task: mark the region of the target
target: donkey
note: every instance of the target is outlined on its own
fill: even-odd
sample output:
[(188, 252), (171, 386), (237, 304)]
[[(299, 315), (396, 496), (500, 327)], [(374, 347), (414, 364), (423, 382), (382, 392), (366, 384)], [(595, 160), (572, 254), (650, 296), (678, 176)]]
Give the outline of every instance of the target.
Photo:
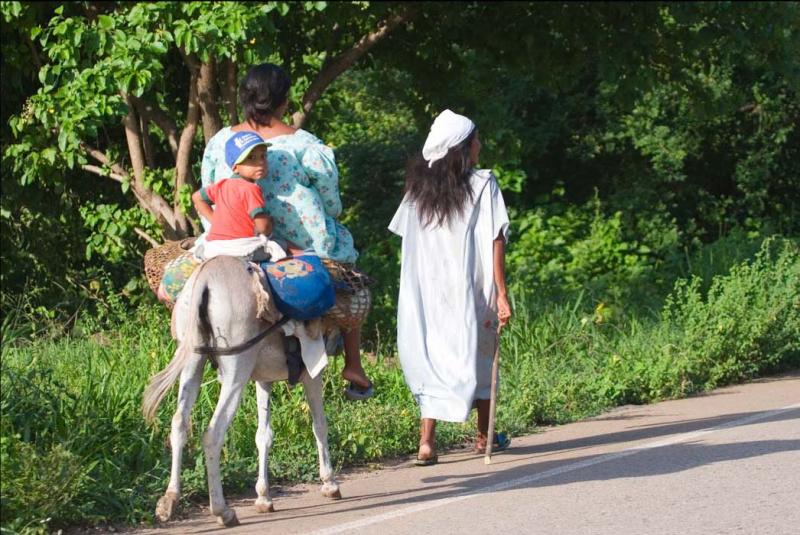
[[(288, 370), (280, 319), (281, 315), (260, 282), (258, 276), (245, 261), (232, 257), (220, 256), (207, 261), (195, 270), (178, 299), (172, 317), (173, 336), (178, 340), (178, 347), (172, 360), (165, 369), (153, 376), (143, 396), (143, 412), (146, 420), (153, 421), (160, 401), (180, 376), (177, 409), (172, 419), (170, 440), (172, 451), (171, 477), (165, 494), (156, 505), (156, 517), (163, 522), (173, 517), (180, 494), (180, 476), (182, 451), (187, 439), (190, 411), (198, 395), (205, 363), (210, 355), (217, 355), (218, 373), (221, 388), (218, 402), (203, 439), (208, 479), (211, 512), (221, 525), (230, 526), (239, 524), (235, 511), (226, 504), (222, 488), (219, 464), (225, 433), (238, 407), (244, 389), (250, 379), (256, 382), (258, 414), (257, 443), (259, 465), (256, 486), (256, 510), (263, 513), (275, 510), (269, 495), (268, 474), (268, 455), (274, 438), (270, 423), (270, 395), (272, 382), (288, 379)], [(327, 438), (327, 423), (323, 408), (321, 373), (312, 378), (304, 371), (301, 378), (310, 408), (319, 457), (322, 495), (337, 500), (341, 495), (331, 467)]]

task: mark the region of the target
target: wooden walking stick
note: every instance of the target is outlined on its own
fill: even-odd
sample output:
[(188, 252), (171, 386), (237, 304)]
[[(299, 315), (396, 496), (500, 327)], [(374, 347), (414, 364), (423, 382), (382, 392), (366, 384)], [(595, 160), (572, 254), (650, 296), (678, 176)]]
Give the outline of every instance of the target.
[(493, 361), (490, 399), (489, 416), (487, 439), (484, 461), (486, 465), (491, 464), (491, 457), (494, 439), (494, 433), (496, 409), (497, 387), (499, 368), (500, 338), (502, 324), (498, 324), (496, 346)]

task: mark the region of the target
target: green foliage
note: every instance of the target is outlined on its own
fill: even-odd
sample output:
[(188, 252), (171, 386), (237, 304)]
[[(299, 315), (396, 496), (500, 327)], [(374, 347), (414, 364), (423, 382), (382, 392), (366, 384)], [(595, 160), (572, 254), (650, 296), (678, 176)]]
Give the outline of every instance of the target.
[[(502, 336), (502, 385), (498, 407), (498, 427), (516, 434), (531, 431), (538, 425), (568, 422), (619, 404), (648, 402), (680, 396), (800, 365), (800, 247), (790, 239), (765, 239), (756, 256), (725, 269), (698, 266), (711, 255), (699, 255), (694, 262), (700, 272), (722, 271), (703, 292), (698, 278), (679, 281), (662, 311), (644, 315), (621, 307), (614, 311), (580, 293), (560, 304), (517, 291), (513, 297), (516, 316)], [(149, 377), (166, 364), (175, 348), (167, 333), (167, 314), (162, 307), (146, 307), (117, 330), (99, 332), (83, 326), (91, 334), (25, 344), (3, 342), (0, 398), (4, 481), (0, 498), (4, 530), (38, 527), (43, 532), (74, 523), (150, 522), (156, 497), (163, 493), (168, 478), (170, 458), (166, 440), (176, 400), (174, 390), (167, 396), (154, 428), (146, 427), (140, 414), (141, 393)], [(357, 404), (344, 399), (341, 358), (334, 358), (323, 376), (332, 458), (337, 469), (412, 453), (417, 447), (419, 414), (390, 345), (365, 364), (378, 389), (375, 399)], [(269, 464), (273, 483), (316, 480), (317, 456), (302, 387), (291, 389), (281, 382), (273, 387), (272, 418), (275, 440)], [(250, 387), (227, 434), (222, 463), (227, 493), (251, 492), (256, 466), (254, 451), (256, 402)], [(212, 414), (220, 388), (209, 366), (193, 413), (183, 469), (184, 501), (205, 502), (207, 494), (200, 438)], [(464, 443), (474, 435), (474, 423), (444, 425), (436, 432), (440, 449)]]
[(11, 519), (3, 527), (3, 532), (46, 533), (50, 522), (55, 517), (79, 521), (83, 520), (80, 509), (67, 514), (61, 509), (68, 506), (75, 507), (74, 499), (88, 482), (88, 474), (93, 468), (92, 464), (86, 465), (77, 457), (60, 444), (56, 444), (43, 453), (38, 452), (31, 442), (21, 440), (21, 436), (17, 434), (8, 436), (4, 434), (0, 439), (0, 458), (4, 471), (2, 506), (3, 519)]
[(694, 355), (689, 380), (705, 388), (750, 378), (783, 362), (797, 362), (800, 357), (800, 308), (800, 249), (796, 243), (786, 240), (767, 239), (752, 262), (735, 265), (728, 275), (715, 277), (707, 293), (703, 293), (700, 278), (679, 281), (666, 303), (664, 322), (676, 324), (682, 331), (681, 342), (676, 349), (676, 359), (689, 360), (687, 355)]
[(626, 216), (619, 210), (607, 215), (603, 211), (603, 203), (596, 197), (582, 207), (552, 203), (548, 208), (550, 213), (543, 209), (531, 210), (514, 219), (512, 229), (513, 238), (507, 257), (511, 281), (520, 288), (533, 287), (552, 295), (564, 290), (586, 289), (596, 299), (627, 300), (636, 292), (643, 293), (645, 298), (657, 295), (663, 290), (664, 277), (661, 271), (671, 256), (677, 254), (680, 235), (674, 220), (659, 212)]
[(89, 201), (80, 206), (80, 213), (85, 225), (91, 232), (87, 240), (86, 251), (86, 260), (91, 260), (93, 254), (99, 254), (110, 262), (118, 262), (127, 257), (133, 257), (140, 252), (131, 245), (133, 240), (131, 236), (134, 228), (153, 229), (156, 225), (153, 217), (137, 207), (133, 207), (123, 210), (116, 204), (96, 204)]

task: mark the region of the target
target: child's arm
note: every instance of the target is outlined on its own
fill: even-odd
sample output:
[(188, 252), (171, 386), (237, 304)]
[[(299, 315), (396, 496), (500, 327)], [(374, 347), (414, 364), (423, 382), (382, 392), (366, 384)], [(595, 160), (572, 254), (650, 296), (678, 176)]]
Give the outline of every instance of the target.
[(257, 235), (264, 235), (270, 237), (272, 233), (273, 228), (272, 221), (271, 217), (264, 213), (259, 213), (254, 216), (254, 220), (255, 230)]
[(207, 201), (203, 199), (201, 192), (203, 190), (198, 190), (192, 194), (192, 200), (195, 208), (198, 214), (203, 217), (210, 222), (213, 216), (213, 210), (210, 205)]

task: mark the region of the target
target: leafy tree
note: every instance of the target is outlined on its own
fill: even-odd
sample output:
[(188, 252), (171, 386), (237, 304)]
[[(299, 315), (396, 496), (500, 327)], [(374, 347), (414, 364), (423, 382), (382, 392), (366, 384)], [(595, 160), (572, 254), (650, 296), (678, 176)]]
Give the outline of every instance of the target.
[[(284, 65), (293, 77), (292, 109), (295, 125), (313, 123), (314, 131), (336, 146), (347, 210), (344, 217), (358, 239), (365, 267), (383, 271), (395, 241), (377, 238), (397, 202), (405, 157), (420, 147), (433, 116), (446, 107), (471, 115), (482, 130), (483, 159), (499, 177), (520, 239), (513, 241), (517, 258), (545, 258), (547, 250), (531, 250), (547, 235), (581, 222), (557, 255), (577, 281), (584, 281), (591, 255), (578, 258), (579, 245), (613, 237), (616, 249), (649, 247), (637, 262), (659, 265), (694, 239), (711, 241), (738, 225), (754, 232), (798, 231), (800, 178), (800, 103), (800, 4), (796, 2), (716, 3), (476, 2), (378, 3), (271, 2), (262, 4), (178, 2), (34, 4), (3, 2), (3, 119), (14, 114), (3, 136), (2, 262), (11, 269), (57, 249), (75, 269), (118, 268), (138, 273), (142, 242), (182, 236), (195, 231), (189, 198), (204, 141), (226, 123), (237, 123), (236, 83), (245, 65), (267, 60)], [(30, 277), (45, 281), (48, 266), (42, 263)], [(547, 233), (534, 230), (540, 219)]]
[(800, 3), (751, 3), (510, 3), (464, 3), (455, 16), (449, 4), (435, 4), (397, 34), (390, 55), (385, 50), (376, 52), (384, 67), (397, 66), (414, 74), (421, 125), (446, 106), (472, 115), (483, 131), (485, 161), (492, 163), (515, 208), (522, 210), (555, 200), (550, 193), (564, 187), (569, 202), (586, 202), (599, 189), (601, 196), (614, 198), (611, 207), (629, 213), (669, 210), (687, 230), (707, 233), (705, 239), (713, 239), (731, 225), (774, 220), (784, 232), (796, 229), (798, 178), (800, 55)]
[[(295, 125), (302, 126), (326, 89), (333, 81), (414, 14), (415, 8), (400, 4), (301, 2), (270, 2), (259, 4), (226, 2), (82, 3), (57, 6), (48, 25), (29, 28), (34, 50), (40, 45), (42, 64), (38, 74), (41, 87), (27, 100), (23, 111), (9, 121), (16, 141), (3, 152), (20, 184), (70, 189), (65, 170), (80, 170), (116, 182), (123, 193), (135, 197), (136, 211), (108, 203), (84, 203), (82, 213), (87, 224), (97, 230), (88, 249), (109, 255), (120, 248), (114, 245), (132, 229), (153, 244), (161, 231), (165, 238), (180, 238), (198, 230), (188, 200), (200, 147), (199, 132), (205, 142), (227, 122), (237, 122), (236, 92), (240, 66), (268, 60), (284, 65), (294, 77)], [(28, 5), (16, 3), (5, 12), (10, 21), (25, 15)]]

